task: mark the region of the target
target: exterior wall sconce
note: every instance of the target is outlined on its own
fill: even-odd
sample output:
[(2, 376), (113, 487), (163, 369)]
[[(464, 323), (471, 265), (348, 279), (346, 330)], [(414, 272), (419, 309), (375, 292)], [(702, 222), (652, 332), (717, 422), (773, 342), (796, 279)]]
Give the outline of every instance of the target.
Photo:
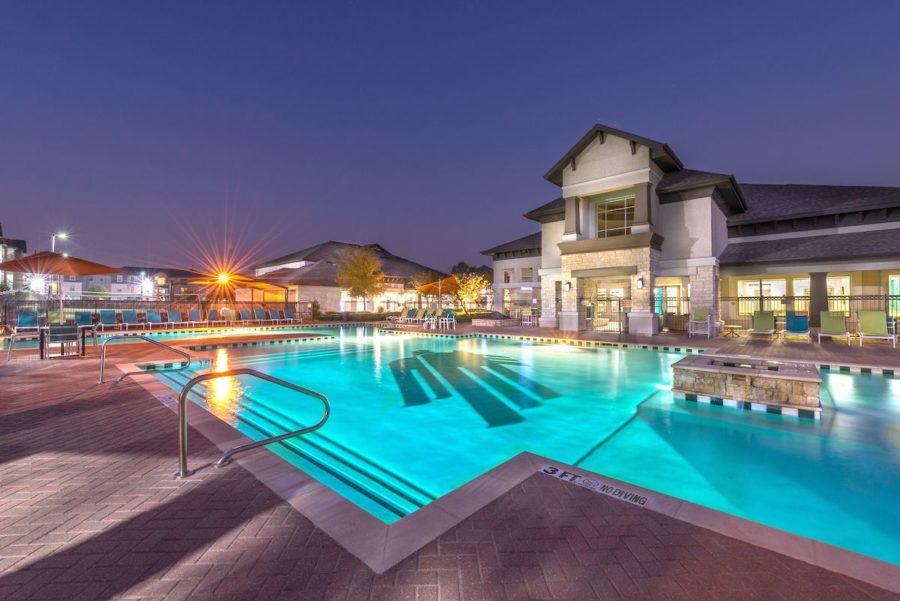
[(642, 289), (644, 286), (644, 281), (642, 277), (639, 277), (636, 282), (637, 286), (638, 289)]
[(571, 282), (566, 282), (565, 285), (565, 290), (567, 291), (571, 291), (572, 286)]

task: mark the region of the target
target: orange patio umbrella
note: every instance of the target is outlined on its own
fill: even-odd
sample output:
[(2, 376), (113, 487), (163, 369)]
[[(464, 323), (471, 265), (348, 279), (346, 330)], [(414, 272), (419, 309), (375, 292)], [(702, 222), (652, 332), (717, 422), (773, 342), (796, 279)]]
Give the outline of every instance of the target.
[(437, 295), (439, 308), (441, 305), (441, 296), (444, 294), (451, 294), (456, 293), (459, 289), (459, 283), (456, 277), (451, 275), (438, 281), (422, 285), (417, 288), (418, 293), (429, 295)]
[[(119, 273), (120, 269), (111, 267), (90, 261), (49, 251), (45, 251), (24, 257), (0, 263), (0, 271), (45, 275), (68, 276), (99, 275)], [(60, 321), (62, 323), (63, 294), (60, 283), (59, 289)]]

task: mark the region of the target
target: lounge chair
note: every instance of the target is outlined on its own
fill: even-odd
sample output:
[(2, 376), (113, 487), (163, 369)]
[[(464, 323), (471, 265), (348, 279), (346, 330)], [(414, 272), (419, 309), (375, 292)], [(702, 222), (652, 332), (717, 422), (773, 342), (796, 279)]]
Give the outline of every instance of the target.
[(785, 326), (781, 333), (782, 341), (788, 336), (804, 337), (807, 343), (811, 343), (811, 337), (809, 325), (809, 317), (805, 315), (798, 315), (793, 311), (786, 311)]
[(269, 317), (273, 324), (285, 323), (286, 321), (281, 315), (279, 310), (275, 309), (271, 309), (269, 312)]
[(19, 311), (17, 314), (17, 323), (12, 329), (12, 333), (8, 341), (8, 345), (7, 361), (9, 361), (16, 338), (26, 338), (30, 339), (39, 336), (40, 331), (37, 311)]
[(174, 327), (190, 326), (190, 322), (183, 320), (180, 310), (169, 309), (166, 311), (168, 322)]
[(406, 316), (409, 312), (408, 310), (401, 308), (397, 315), (390, 315), (385, 319), (390, 322), (400, 322), (404, 321)]
[(239, 312), (240, 319), (240, 323), (245, 325), (256, 321), (252, 317), (250, 310), (245, 309), (241, 309)]
[(209, 309), (207, 312), (207, 316), (206, 323), (212, 325), (220, 325), (225, 323), (224, 319), (220, 318), (219, 313), (217, 309)]
[(190, 309), (188, 313), (188, 323), (190, 327), (195, 326), (199, 324), (204, 323), (202, 319), (200, 309)]
[(122, 320), (122, 324), (127, 331), (131, 327), (138, 327), (144, 330), (149, 324), (139, 321), (137, 311), (133, 310), (124, 310), (121, 312)]
[(820, 326), (817, 337), (820, 345), (823, 337), (831, 338), (846, 337), (848, 347), (850, 344), (850, 333), (846, 326), (846, 320), (844, 314), (838, 311), (820, 311)]
[(412, 323), (416, 324), (424, 322), (428, 314), (428, 309), (424, 308), (416, 309), (416, 313), (412, 316), (407, 318), (407, 323)]
[(302, 323), (302, 318), (296, 317), (292, 308), (286, 308), (284, 311), (284, 316), (288, 323)]
[(75, 325), (80, 336), (82, 328), (85, 330), (85, 337), (90, 336), (94, 347), (97, 348), (97, 328), (93, 322), (93, 316), (90, 312), (84, 311), (77, 311), (75, 314)]
[(756, 311), (752, 318), (752, 326), (748, 333), (749, 336), (759, 335), (774, 338), (776, 331), (775, 317), (773, 312), (763, 311)]
[(271, 323), (271, 319), (267, 315), (264, 309), (260, 308), (257, 308), (254, 313), (255, 315), (255, 321), (260, 324)]
[(712, 332), (712, 327), (709, 308), (695, 308), (689, 322), (689, 337), (696, 335), (705, 335), (708, 339), (711, 338)]
[(859, 311), (859, 326), (858, 330), (859, 344), (862, 347), (864, 339), (883, 339), (890, 340), (893, 348), (896, 348), (896, 334), (888, 332), (888, 319), (885, 311)]
[(101, 332), (108, 328), (116, 327), (117, 328), (123, 325), (119, 323), (117, 317), (117, 311), (110, 309), (101, 309), (99, 312), (99, 322), (97, 327)]
[(221, 310), (221, 319), (227, 323), (237, 322), (236, 315), (232, 309), (226, 307)]
[(168, 321), (163, 321), (159, 310), (146, 310), (146, 323), (148, 327), (152, 330), (154, 326), (167, 327), (171, 327), (172, 323)]

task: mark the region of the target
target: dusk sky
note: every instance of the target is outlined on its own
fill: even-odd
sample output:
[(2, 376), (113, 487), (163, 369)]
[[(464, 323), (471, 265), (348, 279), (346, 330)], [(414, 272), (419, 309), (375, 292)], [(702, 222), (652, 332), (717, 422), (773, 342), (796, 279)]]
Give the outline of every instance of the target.
[(30, 252), (46, 249), (53, 230), (72, 233), (59, 247), (79, 256), (115, 265), (192, 266), (198, 245), (218, 244), (224, 235), (258, 262), (330, 239), (362, 243), (379, 242), (392, 252), (445, 271), (454, 261), (489, 262), (478, 251), (539, 229), (521, 214), (559, 195), (541, 176), (596, 121), (669, 143), (687, 167), (732, 173), (744, 183), (816, 183), (900, 186), (900, 2), (611, 3), (493, 2), (312, 2), (4, 2), (0, 24), (0, 217), (6, 237), (26, 238)]

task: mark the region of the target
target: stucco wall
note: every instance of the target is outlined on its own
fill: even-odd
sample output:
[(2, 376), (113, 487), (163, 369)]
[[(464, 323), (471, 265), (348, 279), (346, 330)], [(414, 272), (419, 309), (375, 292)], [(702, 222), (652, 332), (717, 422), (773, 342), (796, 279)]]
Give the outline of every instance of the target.
[[(710, 197), (687, 200), (659, 205), (658, 216), (654, 224), (654, 230), (664, 237), (662, 249), (662, 260), (708, 257), (713, 254), (713, 211), (719, 211)], [(727, 238), (727, 230), (723, 235)], [(718, 244), (722, 244), (721, 239)]]
[(541, 266), (544, 268), (558, 268), (561, 264), (561, 256), (558, 243), (561, 242), (565, 227), (564, 221), (556, 221), (558, 222), (544, 223), (541, 228), (542, 234), (541, 238), (542, 244)]
[(636, 154), (632, 155), (629, 140), (611, 135), (607, 135), (602, 145), (597, 138), (588, 145), (576, 159), (574, 171), (571, 164), (564, 167), (563, 172), (563, 186), (569, 186), (600, 178), (608, 177), (641, 169), (650, 169), (650, 154), (649, 149), (643, 146), (638, 147)]

